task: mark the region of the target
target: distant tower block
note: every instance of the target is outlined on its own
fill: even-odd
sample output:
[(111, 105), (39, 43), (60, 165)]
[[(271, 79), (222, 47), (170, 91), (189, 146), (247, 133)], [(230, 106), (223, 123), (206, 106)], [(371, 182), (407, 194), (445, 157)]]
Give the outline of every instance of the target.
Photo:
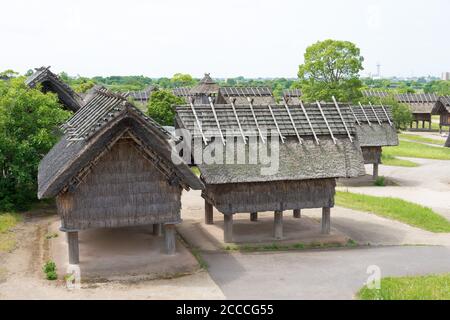
[(380, 78), (381, 78), (381, 65), (378, 61), (377, 66), (377, 77)]

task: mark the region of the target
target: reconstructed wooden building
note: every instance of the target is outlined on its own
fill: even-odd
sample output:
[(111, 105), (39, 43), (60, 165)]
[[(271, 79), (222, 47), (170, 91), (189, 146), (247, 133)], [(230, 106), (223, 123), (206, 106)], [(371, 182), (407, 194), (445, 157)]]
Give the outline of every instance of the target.
[(440, 116), (439, 129), (440, 132), (442, 132), (442, 127), (446, 126), (449, 127), (449, 132), (450, 130), (450, 96), (443, 96), (438, 98), (438, 100), (432, 110), (432, 114)]
[(156, 87), (154, 86), (149, 86), (143, 90), (137, 91), (132, 91), (128, 92), (128, 95), (133, 101), (146, 105), (148, 102), (152, 93), (156, 90)]
[(172, 136), (149, 117), (145, 115), (129, 102), (125, 96), (113, 93), (103, 88), (98, 88), (86, 102), (85, 106), (70, 119), (63, 127), (65, 134), (40, 163), (38, 178), (38, 198), (56, 197), (58, 212), (61, 218), (61, 230), (68, 233), (69, 259), (71, 264), (79, 263), (78, 244), (78, 232), (90, 228), (109, 228), (144, 225), (153, 225), (156, 233), (164, 224), (166, 249), (169, 254), (175, 253), (175, 224), (180, 223), (181, 193), (182, 189), (202, 189), (203, 185), (186, 164), (181, 161), (176, 166), (172, 160), (170, 140)]
[(61, 104), (67, 109), (74, 112), (78, 111), (83, 105), (83, 101), (82, 97), (73, 90), (70, 86), (60, 79), (57, 75), (50, 71), (50, 67), (43, 67), (39, 68), (36, 68), (34, 73), (26, 79), (25, 83), (32, 88), (36, 87), (37, 85), (41, 85), (43, 92), (51, 92), (56, 93), (58, 97)]
[(399, 144), (398, 135), (392, 119), (392, 113), (391, 108), (380, 105), (364, 105), (351, 106), (351, 110), (355, 119), (356, 125), (356, 132), (363, 154), (365, 164), (373, 164), (373, 178), (378, 179), (378, 166), (381, 162), (382, 146), (395, 146)]
[[(211, 103), (206, 105), (188, 105), (176, 107), (176, 122), (178, 127), (189, 130), (194, 138), (203, 140), (201, 148), (205, 149), (213, 143), (218, 147), (223, 146), (224, 162), (211, 164), (197, 163), (205, 189), (202, 193), (205, 203), (205, 220), (208, 225), (213, 223), (213, 206), (224, 215), (224, 242), (233, 242), (233, 215), (240, 213), (250, 213), (252, 222), (257, 219), (257, 212), (274, 211), (274, 237), (280, 240), (283, 236), (282, 211), (294, 210), (294, 217), (300, 217), (301, 208), (323, 208), (322, 219), (322, 233), (330, 233), (330, 210), (334, 205), (336, 178), (345, 177), (355, 177), (364, 174), (363, 156), (356, 135), (355, 121), (348, 106), (340, 107), (336, 104), (286, 105), (254, 105), (250, 102), (244, 105)], [(273, 174), (263, 175), (261, 169), (269, 166), (259, 157), (253, 161), (248, 157), (254, 152), (256, 145), (251, 141), (256, 141), (260, 148), (266, 148), (278, 161), (278, 168)], [(261, 133), (265, 130), (272, 130), (280, 144), (276, 150), (272, 150), (272, 137), (266, 137)], [(235, 162), (239, 150), (237, 146), (239, 142), (247, 161), (240, 164)], [(236, 143), (236, 147), (230, 147), (231, 140)], [(231, 148), (231, 155), (226, 152), (226, 148)]]
[[(419, 123), (422, 122), (422, 129), (426, 129), (426, 122), (429, 130), (431, 130), (432, 116), (432, 110), (439, 97), (435, 94), (414, 94), (409, 93), (405, 94), (394, 94), (394, 98), (399, 102), (408, 105), (413, 115), (413, 119), (410, 126), (412, 129), (415, 122), (415, 129), (419, 129)], [(390, 96), (389, 92), (383, 91), (371, 90), (367, 90), (362, 92), (365, 96), (382, 98)]]
[(267, 87), (221, 87), (211, 78), (209, 74), (205, 74), (198, 85), (192, 88), (181, 87), (173, 89), (174, 95), (184, 98), (187, 103), (192, 103), (201, 105), (204, 104), (209, 104), (209, 97), (217, 104), (228, 104), (233, 100), (235, 104), (244, 104), (248, 103), (248, 99), (251, 99), (255, 105), (261, 104), (265, 105), (275, 103), (274, 97), (271, 89)]
[(283, 90), (283, 97), (287, 103), (291, 104), (295, 104), (295, 105), (299, 104), (302, 96), (302, 93), (300, 89), (285, 89), (287, 90)]

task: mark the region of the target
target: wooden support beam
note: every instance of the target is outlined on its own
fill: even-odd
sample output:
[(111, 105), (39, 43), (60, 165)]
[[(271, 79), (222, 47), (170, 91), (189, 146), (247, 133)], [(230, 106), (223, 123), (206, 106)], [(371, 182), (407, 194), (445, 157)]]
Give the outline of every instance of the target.
[(164, 230), (165, 250), (166, 254), (170, 255), (174, 255), (176, 252), (176, 236), (175, 225), (173, 224), (165, 224), (164, 226)]
[(322, 209), (322, 220), (321, 233), (324, 234), (330, 234), (331, 225), (330, 218), (330, 213), (331, 209), (326, 207), (325, 207), (323, 208)]
[(274, 237), (275, 239), (280, 240), (283, 238), (283, 212), (281, 211), (275, 211), (274, 214), (274, 231), (273, 229)]
[(206, 200), (205, 201), (205, 224), (209, 225), (213, 225), (214, 224), (213, 213), (213, 205), (211, 204)]
[(293, 217), (297, 219), (301, 218), (301, 209), (297, 209), (293, 210)]
[(231, 214), (224, 214), (224, 241), (225, 243), (229, 243), (233, 242), (233, 215)]
[(67, 232), (68, 251), (69, 255), (69, 264), (79, 264), (79, 247), (78, 232)]
[(162, 235), (162, 224), (153, 224), (153, 235), (158, 237)]
[(378, 179), (379, 174), (378, 173), (379, 165), (378, 163), (374, 163), (373, 166), (373, 180), (374, 180)]
[(250, 213), (250, 221), (255, 222), (259, 221), (258, 220), (258, 213), (256, 212), (252, 212), (254, 213)]

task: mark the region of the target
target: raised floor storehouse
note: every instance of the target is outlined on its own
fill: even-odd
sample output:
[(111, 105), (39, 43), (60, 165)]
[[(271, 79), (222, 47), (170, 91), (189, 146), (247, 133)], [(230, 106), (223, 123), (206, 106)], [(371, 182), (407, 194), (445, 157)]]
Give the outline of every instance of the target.
[[(195, 140), (202, 139), (200, 147), (204, 153), (214, 144), (215, 154), (222, 153), (224, 157), (222, 163), (209, 163), (196, 161), (201, 174), (201, 179), (205, 186), (202, 196), (205, 200), (205, 219), (207, 224), (213, 224), (213, 206), (224, 215), (224, 242), (233, 242), (233, 215), (240, 213), (250, 213), (252, 222), (257, 219), (257, 212), (274, 211), (274, 237), (280, 240), (283, 236), (282, 211), (293, 210), (295, 217), (299, 217), (303, 208), (322, 208), (322, 233), (330, 233), (330, 210), (334, 205), (336, 178), (345, 177), (355, 177), (364, 174), (363, 158), (357, 137), (354, 118), (348, 106), (340, 107), (336, 103), (329, 104), (293, 105), (283, 104), (279, 105), (227, 104), (211, 104), (204, 105), (188, 105), (176, 107), (176, 123), (179, 128), (187, 129)], [(260, 154), (254, 159), (255, 149), (266, 150), (272, 160), (279, 162), (276, 170), (269, 173), (262, 171), (270, 165)], [(244, 155), (245, 162), (239, 162), (240, 153)], [(198, 147), (193, 146), (193, 153), (198, 153)], [(263, 133), (270, 130), (270, 136)]]
[(43, 67), (39, 68), (36, 68), (34, 73), (26, 79), (25, 83), (30, 87), (35, 89), (39, 84), (44, 92), (50, 92), (55, 93), (58, 97), (61, 104), (68, 110), (75, 112), (79, 110), (83, 105), (83, 101), (82, 97), (73, 90), (70, 86), (60, 79), (57, 75), (50, 71), (50, 67)]
[(38, 178), (38, 198), (56, 197), (57, 207), (61, 220), (61, 230), (68, 233), (69, 262), (76, 265), (79, 261), (78, 244), (78, 232), (89, 228), (108, 228), (143, 225), (164, 226), (166, 249), (169, 254), (175, 253), (175, 234), (174, 225), (180, 223), (181, 193), (183, 189), (201, 189), (203, 185), (185, 163), (174, 164), (171, 157), (171, 147), (168, 140), (174, 138), (150, 118), (142, 113), (123, 96), (103, 89), (97, 89), (87, 101), (85, 106), (79, 111), (63, 126), (64, 136), (45, 157), (40, 163)]
[(358, 106), (352, 106), (351, 109), (356, 122), (356, 131), (363, 155), (365, 164), (373, 164), (373, 178), (378, 179), (378, 166), (381, 162), (382, 146), (397, 146), (399, 143), (397, 132), (392, 119), (392, 112), (390, 107), (386, 107), (382, 105), (364, 105), (359, 104)]
[(438, 99), (432, 111), (433, 114), (438, 115), (440, 116), (439, 125), (439, 131), (442, 132), (442, 127), (445, 126), (449, 127), (449, 132), (450, 130), (450, 96), (443, 96)]

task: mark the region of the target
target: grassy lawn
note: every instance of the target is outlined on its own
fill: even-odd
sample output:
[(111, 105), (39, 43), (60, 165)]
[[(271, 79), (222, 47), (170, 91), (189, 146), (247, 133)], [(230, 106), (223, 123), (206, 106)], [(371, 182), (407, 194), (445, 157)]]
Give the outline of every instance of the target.
[(14, 213), (0, 213), (0, 252), (5, 252), (9, 251), (14, 248), (15, 244), (15, 239), (14, 234), (10, 231), (15, 225), (21, 221), (21, 215)]
[(378, 290), (372, 290), (364, 287), (358, 292), (357, 297), (363, 300), (450, 300), (450, 274), (444, 274), (442, 275), (433, 275), (409, 277), (389, 277), (381, 279), (381, 288)]
[(436, 139), (424, 137), (418, 135), (406, 134), (399, 134), (399, 138), (402, 139), (408, 140), (414, 142), (420, 142), (437, 145), (439, 146), (443, 146), (445, 142), (445, 140)]
[(391, 155), (387, 155), (383, 153), (382, 154), (382, 164), (387, 166), (391, 166), (410, 167), (416, 167), (420, 165), (416, 163), (408, 160), (403, 159), (399, 159)]
[(396, 198), (371, 196), (347, 192), (337, 191), (335, 200), (336, 205), (352, 209), (369, 212), (373, 213), (380, 216), (400, 221), (409, 225), (414, 226), (429, 231), (437, 233), (446, 233), (450, 232), (450, 221), (429, 208)]
[(426, 159), (445, 160), (450, 160), (450, 148), (445, 148), (437, 147), (426, 145), (419, 143), (407, 141), (400, 141), (399, 146), (389, 147), (383, 147), (383, 153), (385, 156), (400, 157), (422, 158)]

